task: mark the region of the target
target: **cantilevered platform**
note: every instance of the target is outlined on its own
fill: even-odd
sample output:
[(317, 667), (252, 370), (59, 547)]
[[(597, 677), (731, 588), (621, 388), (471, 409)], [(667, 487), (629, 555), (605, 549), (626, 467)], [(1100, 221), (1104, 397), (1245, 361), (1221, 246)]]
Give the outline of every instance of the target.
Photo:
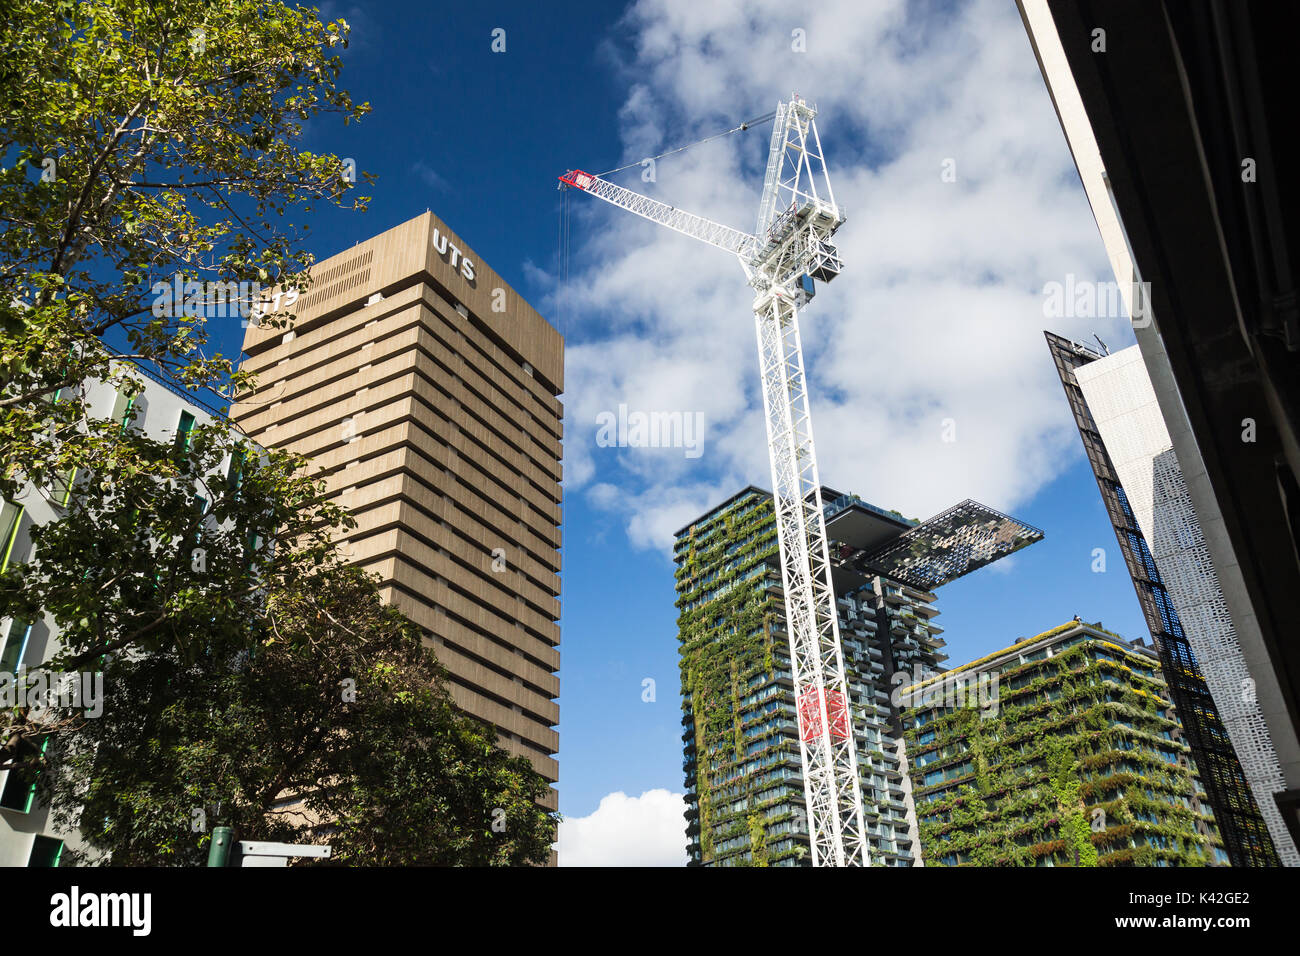
[(919, 524), (870, 505), (852, 496), (843, 496), (823, 488), (827, 534), (832, 558), (832, 574), (837, 592), (842, 593), (878, 574), (923, 591), (930, 591), (1043, 539), (1042, 531), (977, 502), (968, 499)]

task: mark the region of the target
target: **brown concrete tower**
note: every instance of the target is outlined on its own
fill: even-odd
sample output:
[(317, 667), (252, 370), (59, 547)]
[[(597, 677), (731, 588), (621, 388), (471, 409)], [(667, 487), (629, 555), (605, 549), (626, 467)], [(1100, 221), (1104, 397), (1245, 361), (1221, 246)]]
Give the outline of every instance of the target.
[[(310, 291), (280, 300), (297, 317), (292, 332), (252, 326), (246, 332), (244, 368), (258, 373), (258, 389), (233, 408), (235, 421), (259, 444), (299, 451), (329, 473), (328, 490), (359, 524), (341, 543), (348, 558), (383, 577), (384, 597), (424, 629), (450, 676), (451, 691), (459, 707), (496, 727), (504, 749), (527, 758), (553, 784), (557, 779), (558, 670), (563, 337), (435, 216), (428, 212), (315, 265)], [(547, 806), (558, 805), (553, 788)]]

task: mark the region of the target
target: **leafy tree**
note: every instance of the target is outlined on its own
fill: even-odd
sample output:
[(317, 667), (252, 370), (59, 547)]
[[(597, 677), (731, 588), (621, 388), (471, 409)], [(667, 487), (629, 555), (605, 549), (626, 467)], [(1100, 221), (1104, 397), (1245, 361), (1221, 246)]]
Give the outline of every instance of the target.
[(290, 589), (333, 556), (332, 530), (352, 525), (352, 518), (324, 497), (324, 481), (306, 476), (299, 456), (271, 449), (257, 449), (223, 423), (195, 425), (182, 448), (112, 423), (95, 423), (86, 437), (98, 467), (75, 478), (60, 519), (32, 529), (33, 555), (29, 563), (13, 565), (0, 580), (0, 614), (30, 621), (48, 613), (59, 628), (60, 652), (47, 663), (52, 669), (75, 671), (112, 652), (175, 650), (188, 659), (205, 645), (232, 646), (257, 639), (252, 629), (264, 621), (266, 593)]
[(129, 428), (97, 437), (102, 469), (73, 484), (66, 509), (55, 521), (33, 529), (34, 557), (0, 577), (0, 614), (29, 618), (48, 612), (60, 628), (61, 651), (47, 666), (65, 671), (99, 669), (104, 685), (103, 713), (93, 719), (53, 706), (38, 719), (22, 709), (4, 714), (0, 764), (34, 778), (62, 828), (81, 827), (95, 860), (108, 854), (116, 865), (198, 864), (210, 827), (227, 823), (247, 838), (333, 843), (340, 863), (510, 864), (546, 861), (556, 821), (537, 805), (547, 785), (531, 765), (498, 749), (492, 731), (456, 711), (438, 666), (414, 625), (382, 601), (375, 579), (342, 563), (330, 539), (331, 529), (353, 527), (353, 520), (324, 498), (323, 482), (305, 476), (295, 455), (253, 448), (221, 423), (194, 427), (185, 446), (151, 440)]
[[(240, 294), (278, 283), (303, 285), (311, 259), (285, 215), (320, 202), (364, 208), (349, 192), (354, 177), (338, 157), (315, 155), (294, 145), (304, 121), (326, 112), (357, 120), (367, 111), (338, 86), (340, 62), (331, 49), (346, 44), (346, 23), (323, 24), (312, 10), (247, 0), (13, 0), (0, 6), (0, 388), (0, 494), (11, 501), (25, 494), (60, 499), (70, 484), (95, 507), (73, 506), (65, 521), (33, 534), (39, 559), (0, 582), (0, 614), (34, 620), (48, 612), (61, 627), (62, 650), (53, 667), (75, 670), (107, 653), (175, 648), (187, 655), (197, 636), (227, 638), (255, 619), (265, 590), (285, 586), (328, 553), (327, 529), (343, 520), (300, 473), (301, 460), (270, 451), (241, 468), (244, 498), (202, 490), (229, 477), (208, 474), (225, 453), (247, 459), (250, 450), (222, 432), (194, 434), (194, 454), (183, 458), (121, 423), (92, 418), (84, 385), (93, 379), (138, 389), (139, 374), (103, 342), (114, 337), (131, 356), (169, 372), (185, 385), (240, 389), (246, 380), (229, 359), (207, 352), (207, 320), (238, 321), (251, 303)], [(0, 714), (0, 766), (40, 763), (33, 741), (77, 722), (79, 715)], [(202, 520), (195, 500), (202, 494), (217, 514), (204, 533), (238, 539), (228, 566), (212, 561), (199, 577), (179, 572), (195, 561)], [(184, 290), (183, 301), (159, 294), (164, 287)], [(166, 479), (142, 485), (142, 474)]]
[(237, 837), (332, 844), (336, 864), (506, 865), (546, 862), (556, 820), (537, 804), (547, 785), (529, 763), (496, 747), (493, 731), (457, 711), (444, 686), (440, 669), (408, 620), (380, 600), (374, 580), (356, 568), (328, 562), (290, 590), (271, 595), (266, 608), (267, 633), (249, 655), (211, 648), (186, 659), (178, 650), (110, 660), (104, 674), (113, 691), (103, 715), (71, 733), (41, 779), (61, 826), (80, 825), (93, 850), (111, 851), (113, 865), (200, 865), (210, 826), (231, 825)]
[[(223, 426), (197, 426), (181, 447), (152, 440), (127, 424), (94, 418), (85, 397), (91, 380), (137, 389), (138, 373), (122, 356), (153, 365), (184, 385), (234, 395), (253, 384), (229, 359), (208, 349), (208, 321), (238, 322), (263, 288), (308, 288), (307, 232), (288, 221), (319, 203), (364, 209), (348, 162), (298, 148), (303, 123), (323, 113), (359, 120), (367, 111), (337, 85), (347, 23), (322, 24), (315, 11), (268, 0), (9, 0), (0, 10), (0, 495), (72, 493), (59, 519), (33, 531), (34, 558), (0, 577), (0, 616), (53, 618), (61, 633), (52, 669), (101, 671), (107, 691), (103, 716), (18, 708), (0, 714), (0, 766), (36, 779), (64, 826), (79, 821), (92, 847), (120, 863), (195, 863), (207, 834), (192, 828), (200, 808), (206, 828), (228, 822), (245, 836), (299, 840), (328, 834), (341, 862), (512, 863), (544, 860), (555, 821), (535, 804), (546, 783), (529, 765), (494, 748), (492, 732), (454, 711), (432, 656), (398, 612), (382, 604), (374, 581), (341, 564), (330, 541), (333, 530), (351, 524), (296, 455), (253, 447)], [(289, 313), (274, 311), (262, 321), (287, 325)]]
[[(266, 0), (10, 0), (0, 8), (0, 343), (0, 494), (12, 499), (29, 480), (44, 488), (76, 468), (98, 466), (83, 399), (69, 390), (91, 379), (116, 381), (122, 377), (102, 339), (110, 335), (127, 354), (156, 365), (190, 387), (215, 386), (231, 394), (249, 383), (228, 357), (208, 353), (207, 320), (240, 321), (260, 288), (308, 286), (311, 257), (301, 246), (306, 233), (286, 222), (291, 213), (310, 213), (317, 202), (364, 209), (366, 199), (353, 197), (354, 169), (338, 157), (305, 151), (295, 144), (305, 122), (323, 113), (340, 114), (345, 123), (368, 112), (338, 86), (341, 63), (334, 50), (346, 46), (347, 23), (322, 23), (314, 10)], [(276, 311), (264, 321), (283, 324), (288, 313)]]
[[(11, 565), (0, 578), (0, 616), (28, 622), (50, 617), (58, 630), (58, 650), (41, 668), (47, 672), (94, 672), (107, 656), (173, 651), (186, 660), (214, 646), (230, 653), (253, 646), (266, 626), (266, 594), (299, 587), (303, 578), (335, 558), (330, 531), (351, 526), (353, 519), (323, 497), (323, 482), (306, 476), (296, 455), (255, 448), (223, 424), (197, 424), (183, 445), (152, 440), (126, 422), (91, 422), (83, 435), (99, 466), (67, 481), (67, 498), (58, 520), (33, 527), (31, 560)], [(0, 711), (0, 768), (35, 773), (46, 765), (41, 743), (78, 727), (85, 718), (79, 710), (51, 706), (22, 706)], [(28, 688), (39, 686), (31, 674), (20, 681)]]

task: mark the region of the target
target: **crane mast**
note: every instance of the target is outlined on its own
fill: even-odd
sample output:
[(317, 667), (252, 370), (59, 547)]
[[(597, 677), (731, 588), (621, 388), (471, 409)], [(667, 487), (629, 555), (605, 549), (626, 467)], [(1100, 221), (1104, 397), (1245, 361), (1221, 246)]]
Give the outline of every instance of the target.
[(559, 181), (638, 215), (736, 255), (755, 294), (753, 304), (796, 707), (813, 866), (865, 866), (869, 863), (852, 715), (844, 667), (799, 328), (799, 310), (815, 295), (815, 283), (831, 281), (843, 267), (831, 239), (845, 218), (833, 198), (815, 120), (816, 108), (795, 96), (777, 107), (756, 231), (754, 235), (685, 212), (579, 170), (568, 171)]

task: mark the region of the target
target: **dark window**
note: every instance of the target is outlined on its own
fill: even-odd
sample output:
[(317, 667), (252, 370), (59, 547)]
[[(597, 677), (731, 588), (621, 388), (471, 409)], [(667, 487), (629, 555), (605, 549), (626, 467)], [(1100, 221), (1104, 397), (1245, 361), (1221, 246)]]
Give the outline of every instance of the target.
[(182, 411), (179, 422), (176, 435), (176, 451), (181, 452), (188, 452), (191, 441), (191, 434), (195, 424), (195, 416), (188, 411)]
[[(35, 775), (27, 775), (12, 769), (8, 772), (3, 791), (0, 791), (0, 808), (23, 813), (30, 812), (36, 789)], [(25, 758), (37, 752), (44, 753), (49, 741), (48, 735), (42, 742), (38, 752), (33, 745), (24, 744), (23, 749), (28, 752), (20, 752), (20, 757)]]
[(32, 848), (28, 863), (28, 867), (57, 867), (63, 850), (63, 841), (52, 837), (37, 835), (34, 839)]
[(23, 654), (31, 632), (32, 624), (16, 619), (11, 624), (8, 638), (0, 655), (0, 672), (15, 674), (18, 667), (21, 663)]

